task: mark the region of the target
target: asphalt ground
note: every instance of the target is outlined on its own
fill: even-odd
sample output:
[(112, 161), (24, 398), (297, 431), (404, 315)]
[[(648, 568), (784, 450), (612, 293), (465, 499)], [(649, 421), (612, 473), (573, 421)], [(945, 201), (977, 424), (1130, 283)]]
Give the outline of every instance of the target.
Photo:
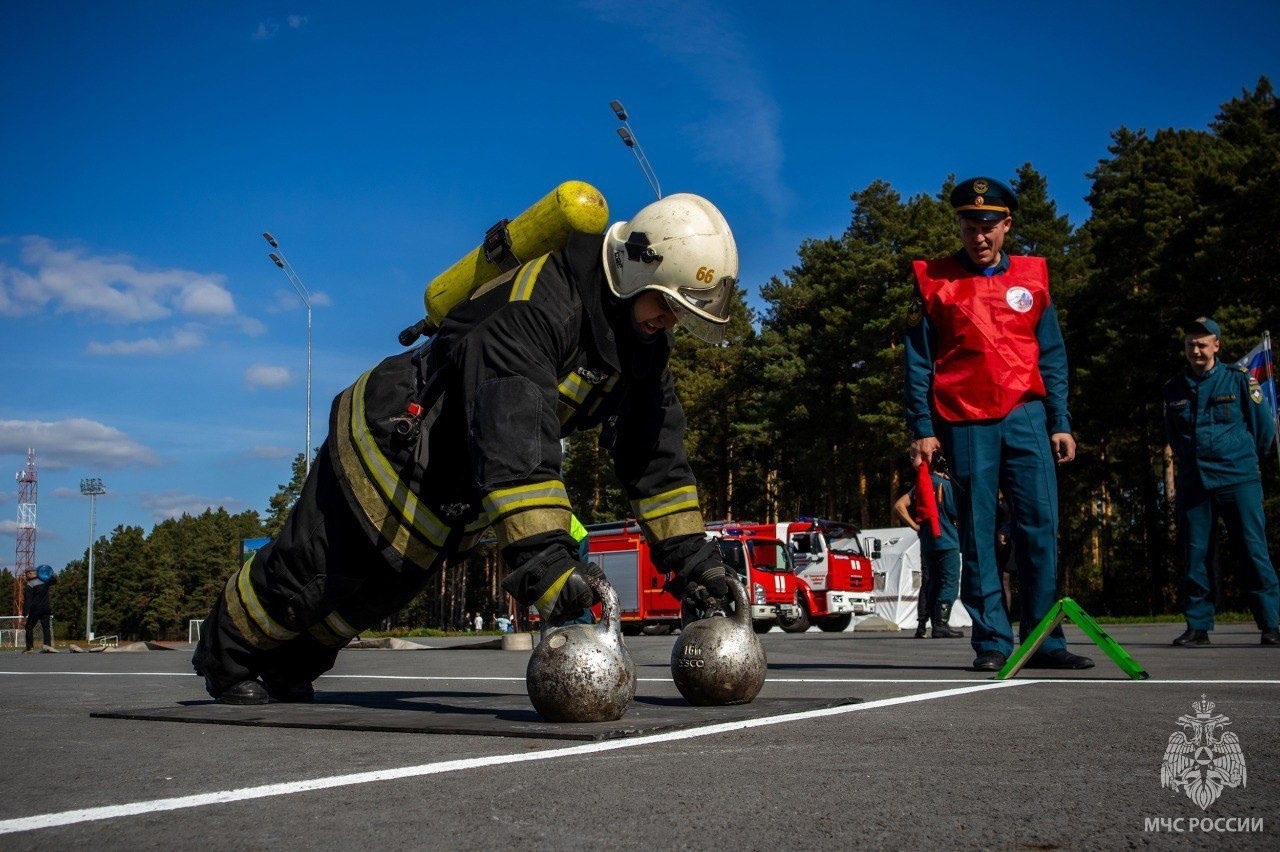
[[(1099, 666), (1084, 672), (1024, 671), (1008, 682), (965, 670), (973, 656), (967, 640), (913, 640), (908, 633), (765, 634), (770, 675), (759, 699), (858, 700), (862, 703), (598, 742), (459, 735), (183, 724), (90, 717), (93, 712), (174, 706), (207, 698), (188, 665), (189, 649), (107, 654), (0, 654), (0, 722), (7, 732), (5, 796), (0, 796), (0, 850), (44, 849), (246, 848), (550, 849), (608, 847), (617, 849), (970, 848), (979, 849), (1280, 848), (1280, 649), (1262, 647), (1250, 625), (1223, 625), (1208, 648), (1178, 649), (1168, 646), (1180, 625), (1108, 626), (1108, 631), (1152, 676), (1132, 682), (1072, 626), (1067, 628), (1072, 650), (1094, 656)], [(334, 671), (316, 683), (320, 696), (381, 692), (509, 703), (522, 694), (527, 653), (459, 647), (467, 640), (424, 640), (429, 651), (344, 651)], [(1202, 810), (1181, 791), (1161, 788), (1161, 763), (1170, 737), (1203, 694), (1228, 718), (1247, 765), (1247, 780)], [(678, 700), (667, 668), (673, 637), (640, 637), (626, 640), (639, 670), (639, 698)]]

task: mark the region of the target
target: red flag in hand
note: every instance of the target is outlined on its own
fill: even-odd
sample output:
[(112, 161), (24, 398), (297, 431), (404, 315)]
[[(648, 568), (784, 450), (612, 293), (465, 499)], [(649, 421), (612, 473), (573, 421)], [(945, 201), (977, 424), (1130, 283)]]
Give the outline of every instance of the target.
[(940, 518), (930, 470), (928, 458), (922, 456), (920, 465), (917, 469), (917, 475), (914, 504), (916, 521), (922, 525), (927, 520), (930, 524), (934, 538), (940, 537), (941, 533)]

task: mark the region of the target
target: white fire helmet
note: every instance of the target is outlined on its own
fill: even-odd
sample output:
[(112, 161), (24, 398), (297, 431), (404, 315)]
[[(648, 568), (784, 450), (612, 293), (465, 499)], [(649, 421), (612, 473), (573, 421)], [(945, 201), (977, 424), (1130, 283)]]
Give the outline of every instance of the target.
[(734, 238), (726, 220), (714, 205), (698, 195), (682, 193), (667, 196), (643, 208), (630, 221), (614, 223), (604, 235), (604, 262), (607, 280), (612, 293), (623, 298), (633, 297), (645, 290), (659, 290), (677, 317), (679, 324), (703, 340), (717, 345), (723, 340), (738, 273), (738, 257)]

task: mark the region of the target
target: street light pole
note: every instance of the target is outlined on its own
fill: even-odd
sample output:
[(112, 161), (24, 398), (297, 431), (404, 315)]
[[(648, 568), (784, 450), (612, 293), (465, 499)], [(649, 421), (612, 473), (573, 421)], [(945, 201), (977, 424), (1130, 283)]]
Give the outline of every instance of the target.
[(100, 478), (87, 478), (81, 480), (80, 489), (81, 493), (90, 497), (90, 533), (88, 567), (86, 618), (86, 641), (94, 640), (93, 623), (94, 567), (94, 548), (96, 516), (95, 511), (96, 496), (107, 493)]
[(307, 383), (306, 416), (306, 439), (304, 455), (304, 470), (309, 475), (311, 456), (312, 367), (312, 302), (310, 294), (305, 285), (279, 248), (278, 243), (270, 233), (264, 231), (263, 236), (275, 251), (269, 254), (269, 258), (283, 271), (305, 306), (307, 314)]
[(609, 103), (616, 116), (623, 126), (617, 129), (618, 134), (625, 146), (631, 150), (645, 178), (659, 201), (662, 197), (661, 188), (656, 174), (649, 162), (628, 120), (629, 116), (625, 108), (620, 101), (615, 100)]

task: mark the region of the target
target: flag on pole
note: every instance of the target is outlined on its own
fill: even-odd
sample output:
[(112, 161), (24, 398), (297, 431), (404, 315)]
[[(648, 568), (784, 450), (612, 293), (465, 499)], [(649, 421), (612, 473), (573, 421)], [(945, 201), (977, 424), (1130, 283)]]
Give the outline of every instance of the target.
[(1277, 391), (1269, 332), (1265, 332), (1262, 341), (1237, 363), (1248, 369), (1261, 388), (1264, 399), (1269, 406), (1273, 420), (1277, 419), (1280, 409), (1277, 404)]

